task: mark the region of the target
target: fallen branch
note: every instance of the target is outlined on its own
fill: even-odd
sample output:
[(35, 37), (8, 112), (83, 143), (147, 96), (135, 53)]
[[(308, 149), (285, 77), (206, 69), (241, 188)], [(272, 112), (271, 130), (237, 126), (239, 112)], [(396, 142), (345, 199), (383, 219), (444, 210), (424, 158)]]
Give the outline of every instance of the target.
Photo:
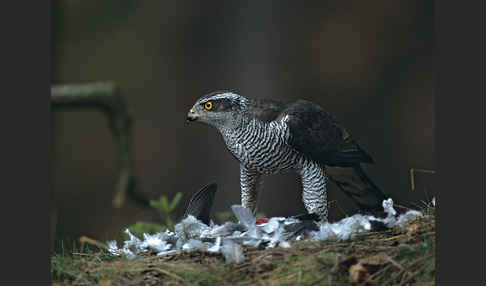
[(133, 161), (131, 148), (132, 136), (131, 130), (132, 120), (125, 103), (121, 96), (118, 88), (114, 83), (108, 82), (65, 85), (57, 85), (51, 87), (51, 103), (54, 111), (64, 110), (91, 109), (101, 111), (106, 116), (111, 133), (114, 139), (117, 144), (119, 157), (119, 172), (117, 182), (115, 188), (115, 194), (113, 200), (113, 205), (118, 208), (122, 206), (125, 200), (127, 193), (134, 196), (136, 200), (143, 201), (142, 196), (135, 194), (134, 190), (135, 186), (135, 177), (133, 174)]

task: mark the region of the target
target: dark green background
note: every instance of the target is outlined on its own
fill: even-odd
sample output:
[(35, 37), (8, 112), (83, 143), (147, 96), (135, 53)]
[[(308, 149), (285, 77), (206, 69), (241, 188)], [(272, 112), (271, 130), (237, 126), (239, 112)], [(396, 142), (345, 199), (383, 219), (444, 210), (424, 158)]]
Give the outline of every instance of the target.
[[(162, 194), (170, 196), (179, 191), (185, 194), (178, 214), (182, 214), (190, 195), (206, 183), (216, 181), (220, 187), (216, 197), (214, 211), (228, 210), (231, 204), (239, 203), (239, 165), (226, 150), (220, 136), (210, 127), (185, 123), (185, 115), (196, 99), (203, 94), (218, 89), (233, 89), (244, 95), (256, 97), (305, 98), (320, 104), (333, 113), (375, 159), (376, 164), (368, 169), (369, 174), (384, 191), (403, 203), (413, 204), (426, 199), (425, 187), (429, 198), (436, 193), (429, 182), (431, 175), (417, 175), (415, 192), (410, 190), (409, 168), (435, 169), (434, 132), (434, 34), (432, 1), (151, 1), (66, 1), (53, 1), (52, 10), (51, 76), (53, 84), (79, 83), (104, 80), (112, 80), (118, 83), (134, 117), (134, 140), (135, 170), (142, 190), (147, 197), (154, 198)], [(157, 213), (141, 208), (129, 200), (122, 209), (114, 209), (111, 203), (117, 172), (116, 149), (102, 114), (88, 111), (52, 113), (52, 142), (50, 160), (50, 184), (57, 209), (57, 239), (75, 238), (85, 235), (102, 240), (117, 238), (124, 227), (139, 220), (157, 219)], [(269, 216), (298, 214), (305, 211), (300, 199), (300, 186), (295, 174), (269, 176), (260, 201), (260, 209)], [(331, 219), (355, 212), (357, 208), (333, 186), (328, 197), (339, 205), (331, 210)]]

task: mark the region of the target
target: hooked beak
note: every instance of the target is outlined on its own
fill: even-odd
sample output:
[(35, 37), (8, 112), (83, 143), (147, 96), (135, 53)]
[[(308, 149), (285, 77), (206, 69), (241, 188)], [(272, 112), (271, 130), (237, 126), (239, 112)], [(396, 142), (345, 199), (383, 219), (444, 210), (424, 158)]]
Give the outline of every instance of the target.
[(186, 118), (187, 121), (194, 121), (198, 119), (199, 119), (199, 115), (196, 113), (195, 113), (193, 109), (190, 109), (190, 110), (187, 115)]

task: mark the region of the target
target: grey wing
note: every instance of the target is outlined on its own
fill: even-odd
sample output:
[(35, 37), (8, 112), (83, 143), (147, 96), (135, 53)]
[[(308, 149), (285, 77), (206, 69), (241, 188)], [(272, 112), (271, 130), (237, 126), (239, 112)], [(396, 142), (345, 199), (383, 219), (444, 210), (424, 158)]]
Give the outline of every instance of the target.
[(308, 101), (302, 100), (298, 100), (291, 103), (287, 104), (280, 114), (277, 119), (282, 117), (288, 115), (288, 119), (287, 124), (290, 130), (290, 145), (298, 151), (301, 152), (313, 160), (326, 165), (331, 166), (347, 167), (362, 163), (373, 163), (373, 159), (364, 151), (343, 127), (339, 125), (327, 111), (318, 105)]

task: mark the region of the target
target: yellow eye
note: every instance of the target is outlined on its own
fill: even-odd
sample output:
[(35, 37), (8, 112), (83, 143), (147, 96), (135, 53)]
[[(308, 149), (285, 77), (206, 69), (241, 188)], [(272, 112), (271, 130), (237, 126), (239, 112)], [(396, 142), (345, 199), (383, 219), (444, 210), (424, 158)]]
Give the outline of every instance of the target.
[(206, 102), (204, 106), (205, 109), (207, 110), (211, 110), (213, 106), (212, 102)]

